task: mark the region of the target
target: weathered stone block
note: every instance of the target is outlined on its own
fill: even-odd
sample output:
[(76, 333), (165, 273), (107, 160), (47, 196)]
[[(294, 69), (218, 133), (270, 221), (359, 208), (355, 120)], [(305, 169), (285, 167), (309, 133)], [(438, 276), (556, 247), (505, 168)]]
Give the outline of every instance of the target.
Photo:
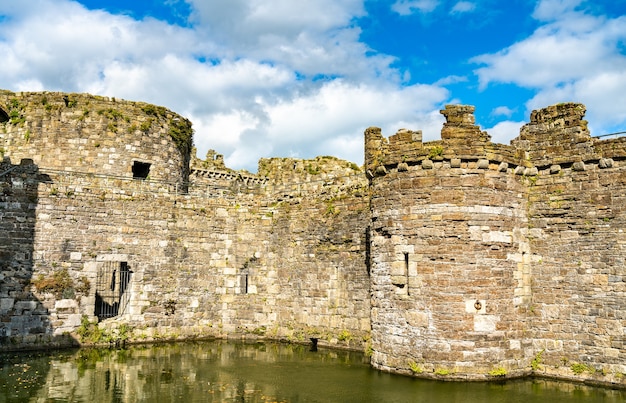
[(21, 313), (25, 311), (33, 311), (35, 310), (37, 306), (37, 302), (35, 301), (16, 301), (14, 305), (14, 310)]
[(602, 169), (612, 168), (614, 163), (613, 159), (609, 158), (601, 158), (599, 161), (599, 167)]
[(496, 327), (501, 318), (495, 315), (475, 315), (474, 318), (474, 331), (478, 332), (489, 333), (496, 331)]
[(477, 168), (480, 169), (488, 169), (489, 167), (489, 160), (485, 159), (479, 159), (477, 163)]
[(525, 176), (534, 176), (538, 175), (538, 169), (535, 167), (528, 167), (530, 168), (525, 168), (524, 173)]
[(15, 302), (14, 298), (0, 298), (0, 314), (3, 314), (7, 312), (13, 308)]

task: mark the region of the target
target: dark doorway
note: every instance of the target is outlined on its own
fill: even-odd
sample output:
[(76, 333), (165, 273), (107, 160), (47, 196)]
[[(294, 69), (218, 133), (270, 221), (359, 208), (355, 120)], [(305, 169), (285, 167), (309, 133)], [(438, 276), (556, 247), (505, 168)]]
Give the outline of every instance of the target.
[(8, 114), (1, 108), (0, 109), (0, 123), (4, 123), (10, 120), (10, 118)]
[(102, 265), (98, 268), (96, 290), (96, 294), (95, 315), (101, 320), (117, 316), (124, 311), (129, 299), (129, 295), (125, 292), (130, 281), (132, 272), (129, 268), (127, 262), (121, 262), (112, 261), (108, 262), (102, 262)]

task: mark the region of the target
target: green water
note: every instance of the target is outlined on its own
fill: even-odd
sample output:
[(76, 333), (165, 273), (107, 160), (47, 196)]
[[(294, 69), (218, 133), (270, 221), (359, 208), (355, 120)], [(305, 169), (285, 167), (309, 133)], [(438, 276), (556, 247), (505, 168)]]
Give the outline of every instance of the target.
[(184, 343), (149, 346), (135, 346), (120, 350), (100, 349), (86, 349), (48, 353), (12, 354), (0, 355), (0, 402), (185, 402), (407, 402), (507, 402), (541, 403), (580, 402), (626, 402), (626, 392), (543, 380), (511, 381), (499, 383), (466, 383), (427, 381), (379, 372), (370, 368), (364, 355), (360, 353), (320, 349), (316, 352), (309, 351), (309, 347), (267, 343), (246, 344), (217, 341), (213, 342)]

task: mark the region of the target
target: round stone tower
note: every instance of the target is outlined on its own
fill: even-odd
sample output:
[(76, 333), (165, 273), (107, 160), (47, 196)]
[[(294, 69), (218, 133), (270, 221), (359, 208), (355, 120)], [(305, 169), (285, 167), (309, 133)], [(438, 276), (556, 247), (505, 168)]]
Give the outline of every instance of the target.
[(188, 181), (190, 154), (192, 146), (192, 130), (190, 121), (162, 107), (139, 102), (132, 102), (85, 94), (68, 94), (52, 92), (26, 93), (15, 93), (8, 91), (0, 91), (0, 146), (4, 158), (9, 157), (14, 164), (25, 158), (32, 159), (40, 170), (76, 172), (183, 183)]
[(365, 133), (366, 169), (370, 178), (371, 200), (371, 281), (372, 365), (383, 370), (446, 379), (485, 379), (489, 372), (501, 367), (509, 374), (521, 373), (529, 358), (528, 341), (524, 333), (525, 311), (530, 301), (530, 281), (527, 249), (524, 186), (512, 172), (516, 168), (512, 147), (491, 143), (487, 134), (474, 125), (473, 106), (449, 106), (442, 112), (447, 118), (440, 141), (422, 143), (420, 133), (403, 130), (385, 140), (378, 129), (370, 128)]

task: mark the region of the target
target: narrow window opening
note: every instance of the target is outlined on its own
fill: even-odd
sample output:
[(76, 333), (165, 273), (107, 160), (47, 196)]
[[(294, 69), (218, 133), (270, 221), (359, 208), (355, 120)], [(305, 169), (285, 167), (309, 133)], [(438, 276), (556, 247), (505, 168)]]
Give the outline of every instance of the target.
[(0, 123), (4, 123), (9, 121), (10, 119), (9, 115), (1, 108), (0, 109)]
[(405, 273), (406, 277), (407, 295), (410, 295), (409, 282), (409, 254), (408, 252), (404, 252), (404, 253)]
[[(234, 292), (241, 294), (249, 294), (249, 284), (250, 272), (251, 270), (249, 266), (257, 261), (256, 255), (253, 255), (252, 257), (246, 260), (246, 261), (240, 269), (239, 280), (239, 290)], [(253, 293), (257, 292), (253, 288)]]
[(242, 294), (248, 294), (249, 290), (249, 274), (247, 270), (248, 269), (241, 269), (239, 277), (239, 293)]
[(134, 161), (133, 164), (132, 168), (133, 178), (138, 179), (147, 179), (149, 175), (150, 171), (151, 164), (137, 161)]

